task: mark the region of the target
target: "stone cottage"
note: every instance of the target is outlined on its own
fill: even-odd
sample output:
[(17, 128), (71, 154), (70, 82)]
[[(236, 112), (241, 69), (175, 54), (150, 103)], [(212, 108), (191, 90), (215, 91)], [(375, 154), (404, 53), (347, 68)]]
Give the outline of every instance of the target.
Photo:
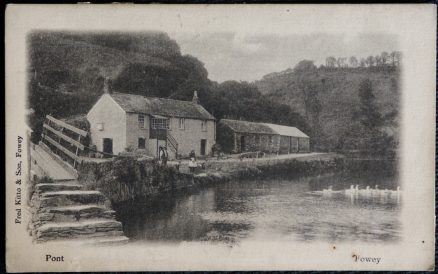
[(276, 153), (283, 154), (301, 152), (310, 152), (309, 136), (304, 133), (295, 127), (286, 126), (267, 123), (260, 123), (237, 120), (223, 119), (218, 124), (218, 132), (217, 141), (225, 152), (232, 153), (239, 153), (253, 151), (262, 151), (268, 153)]
[(215, 118), (199, 104), (199, 101), (195, 90), (193, 101), (185, 101), (161, 98), (155, 98), (123, 93), (108, 92), (103, 94), (87, 114), (87, 119), (90, 123), (91, 143), (97, 146), (97, 150), (116, 155), (127, 150), (143, 150), (148, 155), (157, 157), (160, 146), (167, 147), (170, 158), (174, 158), (178, 155), (186, 157), (193, 149), (197, 155), (207, 155), (215, 143), (216, 135), (216, 125)]

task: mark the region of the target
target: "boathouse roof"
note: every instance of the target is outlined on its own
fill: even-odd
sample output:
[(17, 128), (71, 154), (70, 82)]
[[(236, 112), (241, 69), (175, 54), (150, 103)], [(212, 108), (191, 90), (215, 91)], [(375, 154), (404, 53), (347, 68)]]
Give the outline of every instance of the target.
[(277, 134), (273, 129), (266, 125), (262, 123), (251, 122), (247, 121), (237, 120), (225, 119), (221, 119), (220, 123), (225, 125), (227, 126), (232, 130), (236, 132), (243, 133), (261, 134), (265, 134), (276, 135)]
[(242, 133), (261, 134), (279, 135), (284, 136), (297, 137), (304, 138), (308, 138), (310, 137), (295, 127), (286, 126), (274, 124), (266, 123), (251, 122), (247, 121), (226, 119), (222, 119), (219, 123), (226, 125), (231, 129), (236, 132)]
[(296, 127), (284, 126), (285, 125), (272, 124), (264, 123), (279, 134), (279, 135), (284, 136), (296, 137), (305, 138), (309, 138), (309, 136), (304, 133), (297, 128)]
[(191, 101), (186, 101), (163, 98), (152, 97), (123, 93), (113, 93), (109, 94), (120, 107), (127, 112), (154, 115), (158, 115), (170, 117), (176, 117), (209, 120), (214, 120), (215, 118), (201, 105)]

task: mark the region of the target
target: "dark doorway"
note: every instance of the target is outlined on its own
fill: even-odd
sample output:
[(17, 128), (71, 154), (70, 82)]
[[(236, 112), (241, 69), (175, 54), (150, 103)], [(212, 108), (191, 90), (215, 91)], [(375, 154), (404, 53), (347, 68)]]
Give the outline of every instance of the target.
[(201, 155), (205, 155), (206, 153), (206, 146), (207, 140), (205, 139), (201, 139), (201, 146), (200, 153)]
[(141, 149), (145, 149), (145, 138), (138, 138), (138, 148)]
[(245, 136), (241, 136), (240, 139), (240, 148), (241, 152), (244, 152), (245, 150)]
[(110, 138), (103, 138), (103, 152), (111, 154), (113, 154), (113, 140)]

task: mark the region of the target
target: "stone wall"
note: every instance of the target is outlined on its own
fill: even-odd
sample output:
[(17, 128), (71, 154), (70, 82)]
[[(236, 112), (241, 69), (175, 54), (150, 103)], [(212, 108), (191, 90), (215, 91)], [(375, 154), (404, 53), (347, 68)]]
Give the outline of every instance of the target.
[(82, 164), (79, 170), (79, 174), (78, 179), (80, 183), (85, 185), (87, 189), (100, 191), (113, 202), (120, 202), (130, 200), (140, 199), (148, 196), (179, 189), (194, 186), (193, 175), (180, 173), (173, 167), (159, 165), (156, 160), (138, 160), (131, 158), (118, 158), (114, 160), (106, 162), (87, 162)]
[[(280, 140), (278, 135), (257, 134), (241, 133), (235, 133), (235, 149), (237, 153), (255, 151), (262, 151), (268, 153), (277, 153), (279, 149)], [(241, 144), (241, 139), (243, 135), (244, 141), (244, 149), (242, 149)]]
[(309, 152), (310, 150), (310, 142), (309, 138), (298, 138), (299, 151), (302, 152)]
[(256, 177), (261, 178), (280, 175), (304, 175), (322, 172), (330, 172), (342, 167), (342, 157), (335, 155), (321, 155), (310, 158), (282, 159), (265, 158), (261, 159), (247, 159), (240, 161), (213, 160), (206, 163), (206, 169), (195, 175), (178, 172), (174, 167), (159, 165), (156, 160), (138, 160), (131, 158), (119, 158), (112, 161), (96, 163), (88, 162), (81, 165), (78, 179), (81, 184), (85, 185), (86, 189), (100, 191), (113, 203), (144, 198), (152, 195), (205, 185), (211, 183), (219, 183), (233, 179), (243, 179)]
[(346, 168), (345, 158), (337, 155), (327, 155), (326, 157), (303, 159), (273, 159), (267, 160), (261, 159), (252, 161), (230, 162), (211, 162), (208, 169), (205, 173), (201, 173), (194, 176), (194, 182), (196, 186), (222, 183), (231, 180), (261, 179), (282, 177), (285, 178), (292, 178), (310, 175), (319, 175), (342, 171)]

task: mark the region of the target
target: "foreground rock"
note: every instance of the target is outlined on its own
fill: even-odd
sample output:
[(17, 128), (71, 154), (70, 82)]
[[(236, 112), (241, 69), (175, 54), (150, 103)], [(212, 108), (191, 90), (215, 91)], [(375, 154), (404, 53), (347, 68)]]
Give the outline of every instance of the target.
[(31, 200), (32, 220), (30, 224), (30, 230), (33, 237), (36, 242), (58, 241), (63, 240), (77, 241), (86, 240), (84, 243), (89, 244), (97, 244), (101, 245), (126, 243), (129, 239), (123, 235), (122, 224), (115, 219), (115, 213), (111, 208), (110, 202), (101, 192), (95, 191), (83, 190), (83, 186), (75, 180), (67, 181), (36, 183)]

